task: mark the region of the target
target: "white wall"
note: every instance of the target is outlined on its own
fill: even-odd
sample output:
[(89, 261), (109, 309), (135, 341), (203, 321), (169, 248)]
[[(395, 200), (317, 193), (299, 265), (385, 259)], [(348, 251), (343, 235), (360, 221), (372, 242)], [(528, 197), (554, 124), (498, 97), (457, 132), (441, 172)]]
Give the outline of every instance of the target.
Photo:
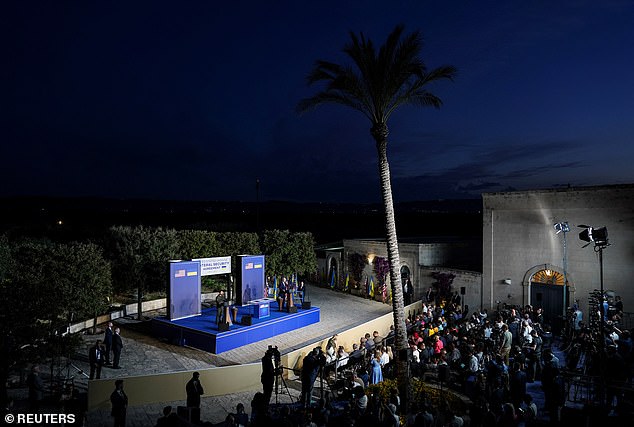
[[(604, 289), (612, 289), (622, 296), (625, 303), (634, 301), (634, 289), (629, 283), (634, 273), (634, 185), (610, 186), (483, 194), (483, 294), (486, 307), (492, 308), (496, 300), (524, 305), (530, 303), (529, 272), (540, 266), (548, 266), (563, 273), (563, 235), (554, 233), (553, 223), (567, 221), (572, 229), (567, 235), (567, 275), (574, 297), (579, 299), (585, 312), (589, 291), (600, 288), (599, 261), (593, 245), (583, 248), (584, 243), (578, 237), (580, 230), (579, 223), (596, 227), (607, 226), (610, 244), (604, 251)], [(511, 286), (504, 284), (504, 278), (511, 278)]]

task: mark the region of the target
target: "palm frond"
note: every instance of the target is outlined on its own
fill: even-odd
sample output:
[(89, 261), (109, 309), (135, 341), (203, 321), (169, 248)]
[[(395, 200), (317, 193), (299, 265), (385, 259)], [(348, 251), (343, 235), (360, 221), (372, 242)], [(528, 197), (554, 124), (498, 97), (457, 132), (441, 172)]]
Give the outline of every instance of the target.
[(372, 41), (366, 38), (362, 32), (358, 33), (350, 32), (350, 41), (344, 47), (343, 52), (352, 60), (352, 66), (345, 66), (324, 60), (317, 61), (314, 68), (307, 78), (308, 84), (323, 82), (326, 86), (321, 92), (310, 98), (301, 101), (296, 108), (300, 113), (329, 102), (345, 105), (360, 111), (374, 123), (386, 123), (388, 118), (397, 107), (404, 104), (439, 107), (443, 104), (440, 99), (426, 90), (426, 85), (440, 79), (453, 80), (457, 70), (450, 66), (439, 67), (428, 72), (425, 64), (420, 57), (423, 45), (423, 40), (418, 30), (404, 36), (404, 25), (397, 25), (388, 36), (385, 42), (377, 51)]
[(372, 120), (372, 117), (367, 114), (367, 110), (364, 105), (357, 100), (341, 93), (327, 92), (319, 92), (313, 96), (302, 100), (297, 104), (296, 111), (299, 113), (303, 113), (311, 110), (323, 104), (333, 103), (347, 106), (360, 112), (365, 115), (368, 119)]

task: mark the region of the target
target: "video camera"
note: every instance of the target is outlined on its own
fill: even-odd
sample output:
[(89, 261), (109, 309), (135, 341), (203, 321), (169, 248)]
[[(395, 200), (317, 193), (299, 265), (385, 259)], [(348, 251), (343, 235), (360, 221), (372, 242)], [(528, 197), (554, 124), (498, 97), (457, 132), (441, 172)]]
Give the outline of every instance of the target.
[(281, 370), (281, 365), (280, 367), (281, 359), (281, 355), (278, 349), (278, 346), (275, 346), (269, 345), (267, 350), (265, 354), (265, 357), (267, 357), (271, 358), (274, 363), (274, 366), (276, 371)]

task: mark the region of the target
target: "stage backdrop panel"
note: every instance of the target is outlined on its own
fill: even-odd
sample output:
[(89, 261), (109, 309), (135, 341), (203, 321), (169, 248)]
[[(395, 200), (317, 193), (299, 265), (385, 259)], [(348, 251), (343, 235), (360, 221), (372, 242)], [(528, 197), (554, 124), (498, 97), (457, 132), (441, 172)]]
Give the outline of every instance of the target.
[(168, 318), (171, 320), (200, 315), (201, 311), (201, 275), (200, 273), (201, 265), (199, 261), (181, 261), (177, 262), (170, 262), (170, 285), (168, 295)]
[(236, 305), (245, 305), (254, 300), (260, 299), (264, 297), (265, 275), (265, 255), (239, 255), (238, 259), (236, 275)]
[(227, 274), (231, 274), (231, 256), (226, 256), (224, 257), (202, 258), (192, 259), (192, 261), (199, 261), (201, 265), (201, 276), (216, 275)]

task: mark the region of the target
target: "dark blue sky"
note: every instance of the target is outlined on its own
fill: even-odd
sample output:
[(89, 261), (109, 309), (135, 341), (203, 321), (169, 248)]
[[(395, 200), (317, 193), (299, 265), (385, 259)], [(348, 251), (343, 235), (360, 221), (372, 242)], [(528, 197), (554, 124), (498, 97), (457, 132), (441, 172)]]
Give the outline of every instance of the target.
[(255, 178), (260, 178), (262, 199), (375, 202), (380, 200), (376, 154), (366, 117), (333, 104), (300, 116), (295, 113), (296, 102), (319, 89), (307, 86), (305, 78), (317, 59), (345, 62), (341, 49), (349, 39), (348, 31), (362, 32), (379, 44), (397, 23), (405, 24), (407, 32), (421, 30), (425, 43), (422, 57), (430, 68), (449, 64), (458, 67), (458, 78), (429, 88), (445, 102), (440, 110), (403, 107), (391, 117), (389, 153), (395, 201), (475, 197), (485, 191), (628, 183), (634, 183), (634, 1), (549, 1), (272, 1), (183, 1), (33, 2), (24, 0), (3, 8), (7, 60), (1, 72), (5, 86), (0, 175), (0, 195), (104, 196), (108, 197), (213, 200), (255, 200)]

